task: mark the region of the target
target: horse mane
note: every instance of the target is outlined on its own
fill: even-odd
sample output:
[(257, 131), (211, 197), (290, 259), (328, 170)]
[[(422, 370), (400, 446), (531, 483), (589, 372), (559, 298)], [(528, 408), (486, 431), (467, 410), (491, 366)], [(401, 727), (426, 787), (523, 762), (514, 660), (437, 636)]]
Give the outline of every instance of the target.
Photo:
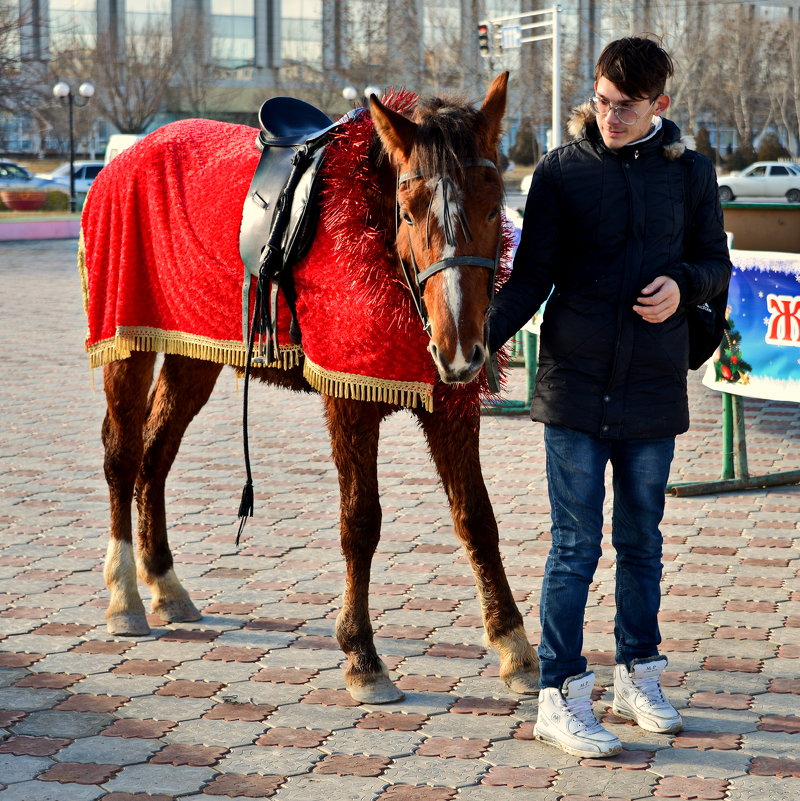
[(438, 174), (462, 174), (465, 162), (482, 157), (482, 135), (485, 130), (483, 123), (484, 114), (461, 98), (453, 97), (447, 98), (432, 97), (419, 100), (411, 118), (418, 126), (414, 150), (418, 166), (424, 176), (428, 177)]

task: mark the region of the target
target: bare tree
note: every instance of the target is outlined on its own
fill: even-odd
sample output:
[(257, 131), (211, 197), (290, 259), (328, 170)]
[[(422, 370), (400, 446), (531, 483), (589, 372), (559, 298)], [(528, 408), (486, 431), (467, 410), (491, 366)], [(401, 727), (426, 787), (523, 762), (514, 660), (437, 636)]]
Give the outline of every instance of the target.
[[(66, 81), (74, 93), (83, 81), (94, 82), (94, 66), (91, 50), (86, 49), (78, 39), (74, 39), (62, 52), (54, 53), (49, 61), (45, 62), (40, 70), (37, 100), (31, 109), (39, 129), (40, 136), (57, 141), (59, 151), (67, 152), (69, 136), (66, 105), (52, 95), (52, 88), (58, 81)], [(92, 126), (97, 114), (93, 99), (91, 105), (85, 109), (78, 107), (74, 109), (73, 120), (73, 131), (79, 152), (83, 151), (82, 142), (87, 142), (91, 135)]]
[(14, 11), (10, 4), (2, 4), (0, 8), (0, 111), (12, 112), (32, 107), (36, 102), (39, 73), (37, 65), (25, 57), (25, 43), (29, 36), (25, 17)]
[(795, 158), (800, 155), (800, 9), (793, 9), (787, 25), (783, 51), (786, 70), (785, 84), (787, 92), (787, 112), (784, 120), (790, 145), (790, 150)]
[(669, 89), (672, 100), (671, 112), (686, 134), (694, 134), (704, 113), (709, 111), (709, 104), (714, 102), (716, 94), (709, 82), (708, 21), (708, 9), (704, 4), (688, 4), (671, 8), (663, 6), (649, 9), (657, 19), (656, 30), (664, 32), (664, 42), (674, 59), (676, 70)]
[(349, 64), (343, 76), (359, 90), (368, 85), (388, 86), (404, 82), (404, 77), (390, 74), (387, 69), (389, 44), (387, 33), (389, 18), (388, 0), (348, 0), (344, 23), (350, 38)]
[(127, 34), (121, 43), (113, 36), (99, 36), (95, 53), (95, 81), (98, 105), (102, 113), (121, 133), (142, 133), (164, 105), (169, 85), (175, 74), (179, 63), (179, 54), (174, 44), (169, 22), (148, 22), (135, 31)]
[(768, 36), (768, 28), (751, 7), (726, 7), (719, 12), (716, 29), (709, 38), (712, 42), (712, 62), (715, 66), (718, 92), (729, 112), (731, 122), (736, 128), (741, 144), (745, 147), (752, 147), (754, 139), (767, 128), (771, 121), (771, 111), (769, 103), (765, 100), (766, 66), (770, 58), (772, 44)]
[(210, 50), (211, 28), (207, 15), (186, 14), (175, 27), (172, 36), (172, 56), (175, 66), (171, 81), (171, 89), (169, 95), (169, 105), (176, 110), (188, 112), (193, 116), (203, 116), (208, 113), (214, 87), (224, 77), (224, 71), (212, 59)]

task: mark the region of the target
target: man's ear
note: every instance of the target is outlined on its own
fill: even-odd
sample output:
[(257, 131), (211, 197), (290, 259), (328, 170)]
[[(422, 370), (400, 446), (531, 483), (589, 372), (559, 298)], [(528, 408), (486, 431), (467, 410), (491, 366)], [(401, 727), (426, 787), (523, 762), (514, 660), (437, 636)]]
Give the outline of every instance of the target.
[(671, 99), (669, 95), (663, 94), (657, 98), (653, 114), (659, 116), (663, 115), (666, 111), (670, 105)]

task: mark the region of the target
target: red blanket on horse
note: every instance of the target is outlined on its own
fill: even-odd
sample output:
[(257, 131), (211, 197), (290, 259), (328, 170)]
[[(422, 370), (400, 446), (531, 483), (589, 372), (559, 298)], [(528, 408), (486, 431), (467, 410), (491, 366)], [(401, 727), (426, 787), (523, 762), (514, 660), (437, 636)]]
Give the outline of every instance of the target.
[[(259, 156), (254, 128), (203, 120), (188, 120), (164, 126), (113, 160), (98, 176), (88, 196), (82, 219), (81, 271), (88, 322), (86, 345), (92, 367), (129, 356), (132, 350), (153, 350), (243, 366), (247, 355), (242, 333), (242, 286), (245, 271), (237, 248), (241, 211)], [(427, 350), (428, 342), (407, 290), (397, 277), (397, 264), (384, 232), (370, 223), (369, 193), (377, 187), (366, 154), (372, 132), (372, 121), (365, 115), (336, 136), (326, 151), (318, 233), (309, 255), (294, 268), (302, 349), (281, 336), (282, 365), (289, 367), (304, 355), (305, 375), (313, 386), (326, 393), (433, 409), (434, 389), (437, 399), (475, 397), (478, 381), (461, 388), (442, 385)], [(284, 306), (278, 318), (288, 329), (288, 312)]]

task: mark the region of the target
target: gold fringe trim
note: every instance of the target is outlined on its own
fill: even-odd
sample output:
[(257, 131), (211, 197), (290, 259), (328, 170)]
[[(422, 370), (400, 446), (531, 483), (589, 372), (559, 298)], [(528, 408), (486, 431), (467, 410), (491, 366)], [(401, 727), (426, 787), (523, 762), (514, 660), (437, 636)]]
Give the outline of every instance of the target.
[(433, 412), (433, 386), (423, 382), (408, 382), (388, 380), (329, 370), (315, 364), (306, 356), (304, 366), (304, 376), (311, 386), (321, 393), (333, 397), (347, 398), (362, 401), (375, 401), (412, 408), (422, 407), (429, 412)]
[(85, 244), (82, 226), (79, 231), (79, 238), (77, 258), (77, 265), (80, 277), (82, 290), (84, 311), (87, 317), (89, 308), (88, 278), (85, 259)]
[[(157, 352), (180, 355), (207, 361), (245, 368), (247, 350), (241, 341), (216, 340), (203, 336), (145, 327), (119, 327), (114, 338), (105, 340), (86, 346), (91, 368), (99, 367), (114, 361), (129, 358), (133, 351)], [(289, 369), (299, 365), (303, 354), (300, 345), (280, 346), (279, 357), (268, 366), (282, 369)]]

